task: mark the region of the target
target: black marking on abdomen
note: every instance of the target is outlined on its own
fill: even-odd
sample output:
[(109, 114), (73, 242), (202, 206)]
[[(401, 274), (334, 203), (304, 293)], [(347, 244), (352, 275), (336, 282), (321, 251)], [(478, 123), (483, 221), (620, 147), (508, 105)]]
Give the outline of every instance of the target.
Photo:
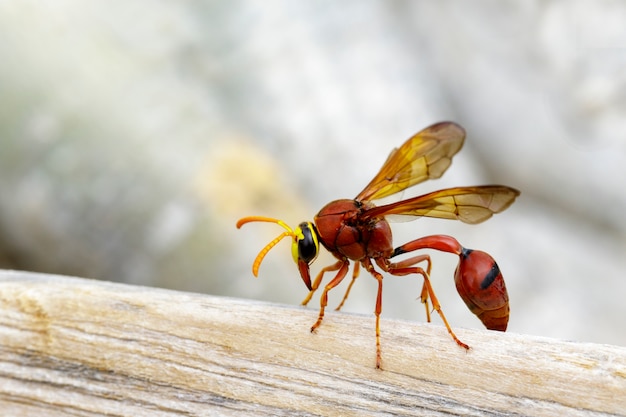
[(480, 285), (480, 288), (484, 290), (485, 289), (489, 287), (500, 274), (500, 271), (498, 265), (494, 262), (492, 266), (490, 271), (488, 272), (483, 280)]

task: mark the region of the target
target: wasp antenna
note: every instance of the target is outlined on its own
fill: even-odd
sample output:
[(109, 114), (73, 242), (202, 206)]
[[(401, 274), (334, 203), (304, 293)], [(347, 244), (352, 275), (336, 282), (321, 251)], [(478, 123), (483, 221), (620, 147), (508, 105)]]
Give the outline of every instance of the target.
[(238, 229), (246, 223), (255, 222), (263, 222), (274, 223), (279, 225), (287, 231), (278, 236), (266, 245), (259, 253), (255, 259), (252, 266), (252, 271), (254, 276), (257, 277), (259, 268), (262, 261), (266, 255), (279, 241), (288, 236), (295, 237), (296, 235), (293, 229), (287, 225), (284, 221), (273, 218), (261, 216), (248, 216), (240, 219), (235, 225)]
[(254, 222), (266, 222), (275, 223), (280, 225), (286, 229), (291, 230), (283, 221), (273, 218), (261, 216), (251, 216), (245, 217), (240, 219), (236, 224), (236, 226), (238, 229), (242, 226), (247, 223)]
[(261, 263), (264, 258), (269, 251), (278, 243), (284, 238), (288, 236), (294, 236), (294, 232), (290, 230), (282, 233), (274, 239), (267, 244), (259, 253), (255, 259), (252, 266), (252, 271), (254, 276), (258, 278), (258, 271)]

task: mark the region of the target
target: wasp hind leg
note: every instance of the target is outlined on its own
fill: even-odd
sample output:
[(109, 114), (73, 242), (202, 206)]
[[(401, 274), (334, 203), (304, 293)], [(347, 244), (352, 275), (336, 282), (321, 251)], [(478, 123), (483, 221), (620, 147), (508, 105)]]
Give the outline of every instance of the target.
[[(431, 263), (428, 255), (418, 255), (396, 263), (382, 261), (377, 263), (387, 272), (393, 275), (402, 276), (412, 274), (418, 274), (422, 276), (424, 281), (421, 293), (421, 300), (426, 305), (428, 322), (430, 319), (430, 313), (428, 303), (428, 298), (430, 298), (433, 309), (438, 313), (450, 335), (457, 344), (467, 350), (469, 349), (469, 346), (460, 340), (456, 335), (449, 324), (441, 307), (430, 280), (430, 273)], [(414, 264), (428, 260), (428, 266), (426, 270)]]

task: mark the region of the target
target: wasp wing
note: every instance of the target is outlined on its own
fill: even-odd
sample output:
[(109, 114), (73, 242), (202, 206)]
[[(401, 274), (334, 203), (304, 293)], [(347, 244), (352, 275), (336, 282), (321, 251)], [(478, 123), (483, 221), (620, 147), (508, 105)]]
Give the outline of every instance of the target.
[(410, 138), (401, 147), (393, 149), (378, 173), (355, 199), (356, 201), (374, 200), (382, 198), (398, 192), (428, 179), (439, 178), (450, 165), (452, 156), (458, 152), (462, 146), (466, 134), (462, 127), (452, 122), (440, 122), (424, 129)]
[(473, 224), (480, 223), (488, 219), (494, 214), (502, 211), (509, 207), (520, 193), (515, 189), (506, 186), (496, 185), (486, 185), (488, 186), (460, 187), (446, 189), (390, 204), (371, 208), (362, 214), (363, 219), (382, 217), (388, 215), (401, 215), (421, 217), (421, 216), (448, 219), (459, 220), (465, 223)]

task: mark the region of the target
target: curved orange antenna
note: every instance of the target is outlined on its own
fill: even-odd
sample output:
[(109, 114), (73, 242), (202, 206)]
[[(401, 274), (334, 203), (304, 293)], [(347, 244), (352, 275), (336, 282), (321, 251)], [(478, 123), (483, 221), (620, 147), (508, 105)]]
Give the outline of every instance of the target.
[(255, 259), (252, 266), (253, 276), (258, 277), (258, 271), (263, 259), (270, 250), (285, 237), (289, 236), (295, 239), (296, 235), (292, 228), (287, 225), (286, 223), (281, 220), (262, 216), (251, 216), (249, 217), (245, 217), (239, 220), (236, 225), (238, 229), (245, 224), (252, 222), (264, 222), (275, 223), (283, 227), (286, 231), (282, 233), (266, 245), (259, 253)]
[(281, 220), (273, 218), (261, 216), (251, 216), (245, 217), (240, 219), (236, 224), (236, 226), (238, 229), (245, 224), (252, 222), (267, 222), (274, 223), (278, 224), (287, 230), (293, 232), (293, 230), (285, 223)]
[(261, 263), (264, 258), (269, 251), (280, 241), (284, 238), (288, 236), (294, 237), (293, 232), (285, 231), (270, 242), (261, 250), (255, 259), (252, 266), (252, 271), (254, 276), (258, 278), (258, 271)]

